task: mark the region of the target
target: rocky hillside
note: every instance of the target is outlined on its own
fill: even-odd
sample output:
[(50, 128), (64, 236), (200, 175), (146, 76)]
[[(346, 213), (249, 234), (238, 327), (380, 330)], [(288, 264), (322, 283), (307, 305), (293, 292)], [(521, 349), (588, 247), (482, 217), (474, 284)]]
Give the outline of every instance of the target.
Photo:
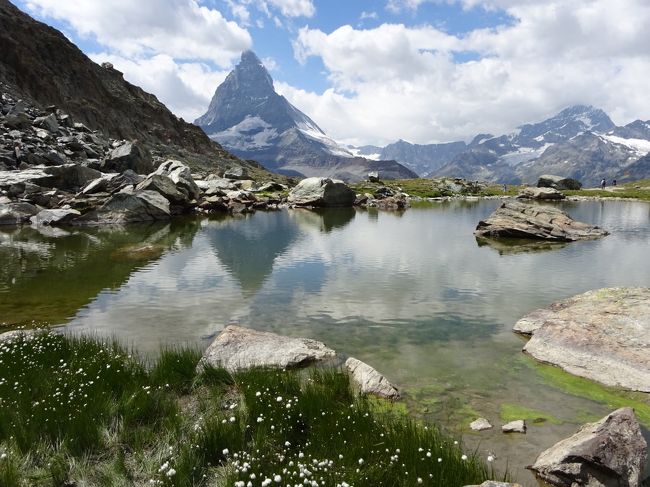
[(259, 170), (259, 165), (237, 159), (211, 140), (197, 127), (174, 116), (156, 97), (125, 81), (121, 73), (108, 64), (100, 67), (86, 56), (59, 31), (33, 19), (6, 0), (0, 0), (0, 82), (3, 91), (43, 109), (53, 105), (88, 127), (102, 132), (104, 136), (116, 139), (137, 139), (162, 156), (179, 157), (191, 164), (205, 168), (224, 169), (233, 165), (242, 165), (252, 170)]
[(334, 177), (350, 181), (365, 179), (369, 171), (377, 171), (382, 179), (407, 178), (416, 176), (413, 172), (394, 161), (376, 161), (357, 156), (326, 135), (314, 121), (295, 107), (275, 91), (272, 78), (257, 56), (251, 50), (242, 54), (241, 61), (217, 89), (206, 113), (195, 121), (210, 137), (240, 157), (259, 161), (269, 170), (289, 175)]

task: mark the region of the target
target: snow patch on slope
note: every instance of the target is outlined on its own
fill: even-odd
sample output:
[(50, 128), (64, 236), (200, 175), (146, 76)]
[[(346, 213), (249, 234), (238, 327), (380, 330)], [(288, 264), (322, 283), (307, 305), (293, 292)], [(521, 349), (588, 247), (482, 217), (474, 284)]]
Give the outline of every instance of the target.
[(209, 137), (226, 147), (233, 150), (241, 150), (245, 151), (250, 150), (259, 149), (271, 146), (277, 137), (277, 130), (267, 123), (261, 117), (248, 115), (242, 122), (221, 132), (210, 134)]
[(646, 154), (650, 152), (650, 140), (640, 139), (636, 139), (632, 138), (628, 139), (612, 135), (602, 135), (601, 137), (605, 140), (617, 144), (622, 145), (628, 148), (640, 156), (644, 156)]

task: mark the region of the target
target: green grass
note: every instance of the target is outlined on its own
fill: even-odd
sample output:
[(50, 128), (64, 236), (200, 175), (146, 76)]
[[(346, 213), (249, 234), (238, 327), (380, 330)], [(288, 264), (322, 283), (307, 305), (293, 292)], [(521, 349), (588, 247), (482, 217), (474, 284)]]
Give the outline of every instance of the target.
[(604, 198), (626, 198), (650, 201), (650, 179), (645, 179), (621, 184), (615, 187), (609, 187), (610, 190), (590, 189), (585, 189), (573, 191), (562, 191), (568, 196), (584, 196)]
[(45, 332), (32, 337), (23, 336), (0, 345), (0, 487), (31, 486), (99, 485), (104, 486), (154, 485), (182, 487), (260, 485), (269, 478), (273, 485), (295, 485), (309, 479), (311, 485), (399, 486), (418, 485), (455, 485), (477, 484), (496, 475), (479, 457), (463, 453), (462, 446), (433, 427), (411, 421), (401, 403), (387, 403), (355, 394), (345, 373), (337, 369), (311, 369), (307, 372), (257, 368), (233, 374), (208, 365), (197, 372), (200, 352), (184, 348), (163, 349), (155, 361), (146, 361), (115, 343), (84, 337), (74, 337)]
[(417, 179), (387, 180), (380, 183), (362, 182), (351, 187), (358, 193), (368, 193), (373, 194), (380, 187), (385, 186), (397, 191), (401, 191), (406, 193), (411, 196), (426, 198), (434, 198), (458, 196), (471, 196), (516, 195), (518, 191), (517, 186), (508, 186), (506, 192), (503, 191), (503, 185), (497, 184), (486, 184), (484, 183), (477, 185), (472, 182), (468, 181), (463, 184), (459, 184), (455, 183), (454, 178), (439, 178), (433, 179), (419, 178)]
[(503, 422), (509, 422), (519, 420), (526, 420), (528, 424), (539, 424), (547, 422), (554, 424), (562, 424), (561, 420), (550, 414), (545, 412), (529, 408), (516, 404), (502, 403), (500, 409), (500, 417)]
[(647, 427), (650, 427), (650, 402), (645, 394), (624, 391), (608, 387), (586, 379), (569, 374), (558, 367), (539, 363), (530, 357), (522, 355), (524, 363), (536, 371), (544, 381), (555, 386), (572, 395), (589, 399), (606, 405), (612, 409), (624, 407), (630, 407), (634, 408), (638, 420)]

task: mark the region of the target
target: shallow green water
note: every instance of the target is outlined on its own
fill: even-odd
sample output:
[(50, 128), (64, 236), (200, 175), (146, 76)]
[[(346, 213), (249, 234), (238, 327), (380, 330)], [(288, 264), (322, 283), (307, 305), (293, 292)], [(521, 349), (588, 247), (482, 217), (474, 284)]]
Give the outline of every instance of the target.
[[(301, 210), (257, 214), (246, 217), (182, 221), (169, 225), (136, 226), (128, 229), (48, 230), (44, 235), (33, 229), (0, 229), (0, 322), (22, 324), (34, 320), (67, 325), (70, 330), (117, 336), (141, 350), (153, 351), (162, 343), (195, 343), (204, 348), (226, 323), (323, 340), (338, 351), (371, 363), (401, 387), (412, 410), (460, 434), (483, 455), (496, 454), (500, 466), (507, 461), (520, 481), (532, 484), (532, 478), (523, 468), (543, 449), (573, 432), (579, 423), (600, 417), (624, 403), (650, 409), (646, 396), (625, 396), (541, 367), (520, 353), (523, 340), (510, 331), (515, 321), (530, 310), (589, 289), (610, 286), (650, 286), (650, 205), (642, 202), (580, 202), (561, 205), (576, 219), (601, 225), (613, 233), (605, 239), (557, 246), (525, 247), (479, 245), (471, 234), (477, 222), (492, 213), (498, 201), (444, 203), (400, 213), (342, 210), (317, 213)], [(502, 435), (499, 425), (514, 414), (531, 419), (544, 416), (545, 421), (530, 425), (528, 435)], [(496, 425), (493, 431), (468, 433), (467, 424), (480, 414)]]

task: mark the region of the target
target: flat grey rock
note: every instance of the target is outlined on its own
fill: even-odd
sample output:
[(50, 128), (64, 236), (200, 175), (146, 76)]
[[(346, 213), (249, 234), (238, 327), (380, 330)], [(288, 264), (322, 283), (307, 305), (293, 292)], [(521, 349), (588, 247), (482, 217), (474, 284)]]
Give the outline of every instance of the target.
[(30, 219), (31, 223), (34, 225), (41, 225), (50, 226), (63, 225), (69, 223), (81, 215), (79, 211), (72, 209), (46, 209), (41, 211)]
[(524, 351), (540, 361), (558, 366), (570, 373), (608, 385), (637, 391), (650, 392), (650, 288), (606, 288), (587, 292), (553, 304), (546, 308), (534, 311), (520, 319), (513, 328), (516, 332), (534, 335), (524, 347)]
[(534, 205), (508, 201), (504, 203), (486, 220), (480, 221), (474, 233), (476, 237), (500, 237), (536, 239), (561, 242), (594, 239), (608, 235), (608, 232), (596, 226), (576, 221), (560, 209), (547, 205)]
[(584, 486), (591, 487), (638, 487), (642, 479), (642, 471), (647, 452), (647, 445), (638, 422), (631, 408), (621, 408), (595, 423), (584, 425), (572, 436), (559, 442), (539, 455), (534, 464), (530, 468), (538, 477), (555, 486), (566, 487)]
[(159, 193), (154, 191), (144, 190), (143, 191), (125, 192), (116, 193), (105, 203), (101, 207), (86, 214), (74, 221), (74, 225), (86, 225), (119, 224), (162, 220), (166, 220), (170, 218), (169, 201)]
[(377, 370), (365, 363), (355, 358), (351, 357), (346, 360), (345, 365), (351, 376), (353, 382), (359, 386), (361, 392), (365, 394), (372, 394), (383, 398), (392, 399), (397, 399), (400, 395), (396, 387), (392, 384), (381, 374)]
[(557, 200), (561, 200), (567, 197), (561, 192), (554, 188), (542, 187), (537, 188), (535, 187), (527, 187), (520, 191), (517, 197), (519, 199), (544, 200), (550, 201)]
[(263, 366), (283, 368), (292, 368), (305, 366), (315, 362), (335, 357), (335, 351), (329, 348), (321, 342), (309, 339), (287, 337), (268, 332), (259, 331), (233, 325), (229, 325), (222, 330), (205, 352), (201, 360), (202, 363), (224, 368), (231, 371), (249, 368), (256, 366)]

